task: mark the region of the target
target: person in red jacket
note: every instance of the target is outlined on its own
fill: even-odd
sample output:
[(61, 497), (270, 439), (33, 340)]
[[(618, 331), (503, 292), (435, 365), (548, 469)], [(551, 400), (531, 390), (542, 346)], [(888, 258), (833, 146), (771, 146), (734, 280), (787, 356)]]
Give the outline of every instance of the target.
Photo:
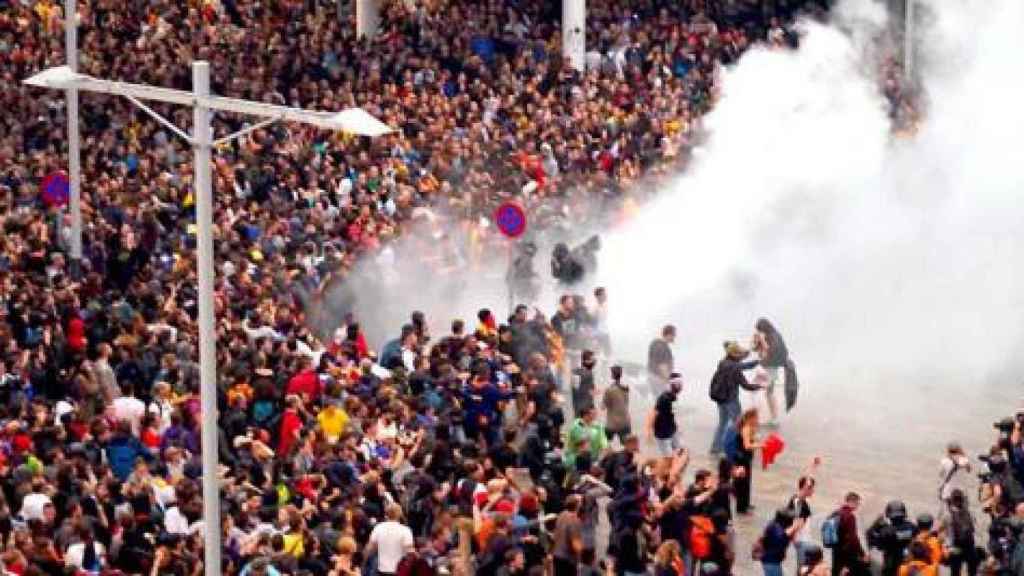
[(85, 325), (81, 316), (77, 310), (71, 310), (68, 315), (66, 330), (68, 348), (75, 354), (80, 355), (85, 353), (87, 342), (85, 334)]
[(843, 506), (839, 510), (838, 544), (833, 548), (833, 555), (832, 570), (833, 576), (838, 576), (843, 573), (844, 568), (848, 569), (849, 576), (866, 576), (870, 575), (868, 556), (861, 543), (857, 527), (856, 513), (862, 498), (856, 493), (850, 492), (845, 497)]
[(318, 399), (321, 392), (321, 383), (309, 357), (301, 357), (299, 361), (299, 372), (289, 380), (286, 390), (286, 394), (293, 394), (298, 396), (307, 402), (314, 402)]
[(292, 447), (298, 441), (303, 425), (303, 421), (299, 413), (299, 405), (301, 401), (298, 396), (290, 395), (286, 398), (286, 410), (282, 413), (279, 432), (278, 447), (278, 456), (283, 458), (287, 457)]

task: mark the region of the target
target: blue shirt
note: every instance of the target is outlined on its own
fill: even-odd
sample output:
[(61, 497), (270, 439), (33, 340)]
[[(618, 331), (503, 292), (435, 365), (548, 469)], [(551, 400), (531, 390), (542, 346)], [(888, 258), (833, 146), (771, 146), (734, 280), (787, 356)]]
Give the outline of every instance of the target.
[(772, 521), (765, 530), (763, 537), (763, 544), (764, 554), (762, 558), (762, 563), (773, 564), (781, 564), (785, 559), (787, 550), (790, 543), (790, 539), (785, 530), (779, 523)]

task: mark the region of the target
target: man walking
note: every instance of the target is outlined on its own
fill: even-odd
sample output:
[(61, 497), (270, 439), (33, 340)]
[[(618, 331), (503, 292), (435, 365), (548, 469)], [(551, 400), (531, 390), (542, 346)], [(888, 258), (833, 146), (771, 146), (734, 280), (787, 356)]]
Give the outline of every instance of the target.
[(722, 453), (725, 441), (725, 437), (729, 424), (736, 421), (741, 412), (741, 405), (739, 399), (739, 387), (753, 392), (762, 388), (748, 382), (743, 372), (757, 366), (759, 361), (755, 360), (747, 362), (743, 362), (750, 352), (734, 341), (728, 341), (724, 344), (726, 355), (719, 363), (710, 385), (709, 396), (718, 406), (719, 423), (714, 434), (710, 454), (716, 456)]
[(661, 336), (653, 340), (649, 347), (647, 368), (648, 372), (650, 397), (655, 398), (667, 389), (670, 376), (675, 371), (674, 360), (671, 345), (675, 342), (676, 334), (676, 328), (672, 325), (667, 325), (662, 328)]
[(611, 366), (610, 372), (612, 383), (604, 393), (602, 401), (605, 412), (605, 428), (610, 442), (617, 435), (624, 446), (626, 438), (631, 434), (631, 424), (629, 408), (629, 389), (623, 382), (622, 378), (623, 374), (621, 365)]
[(647, 429), (648, 437), (655, 441), (658, 454), (662, 457), (671, 457), (681, 446), (678, 437), (678, 426), (676, 422), (673, 407), (682, 389), (682, 377), (676, 373), (671, 373), (669, 379), (669, 386), (667, 390), (659, 395), (648, 418)]
[(580, 417), (584, 409), (595, 407), (595, 382), (594, 369), (596, 365), (596, 358), (593, 350), (583, 350), (580, 367), (573, 371), (572, 384), (572, 399), (574, 415), (576, 419)]
[(843, 506), (836, 513), (838, 517), (838, 540), (832, 551), (833, 558), (832, 567), (832, 576), (841, 576), (844, 568), (848, 570), (849, 576), (868, 576), (870, 573), (867, 554), (861, 543), (857, 527), (856, 512), (859, 507), (861, 499), (857, 493), (850, 492), (845, 497)]
[(814, 457), (808, 469), (799, 479), (797, 483), (797, 491), (788, 502), (786, 508), (792, 511), (794, 518), (802, 523), (792, 538), (796, 556), (797, 573), (801, 572), (800, 568), (805, 562), (806, 551), (815, 545), (808, 528), (812, 512), (809, 503), (814, 494), (816, 485), (815, 473), (821, 461), (819, 457)]

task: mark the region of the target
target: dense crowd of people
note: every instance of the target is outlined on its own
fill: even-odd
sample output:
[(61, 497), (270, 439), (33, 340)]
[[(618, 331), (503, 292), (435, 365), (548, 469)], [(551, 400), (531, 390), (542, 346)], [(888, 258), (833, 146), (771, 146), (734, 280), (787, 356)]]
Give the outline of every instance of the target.
[[(540, 226), (631, 211), (653, 187), (635, 186), (640, 179), (663, 178), (684, 166), (702, 115), (716, 100), (716, 67), (734, 62), (753, 42), (786, 49), (798, 40), (788, 26), (799, 9), (820, 15), (826, 2), (588, 0), (587, 71), (573, 71), (561, 60), (558, 2), (387, 1), (375, 39), (357, 40), (352, 20), (339, 19), (332, 1), (79, 1), (80, 70), (97, 76), (189, 89), (189, 61), (208, 59), (215, 93), (329, 111), (359, 105), (398, 130), (375, 141), (290, 125), (269, 126), (214, 154), (219, 419), (204, 421), (199, 412), (191, 154), (184, 143), (123, 100), (82, 94), (84, 250), (80, 276), (69, 268), (70, 223), (61, 201), (39, 196), (40, 181), (66, 167), (64, 98), (20, 85), (21, 78), (64, 61), (61, 3), (51, 0), (0, 0), (0, 168), (0, 560), (6, 573), (22, 575), (80, 573), (197, 574), (202, 568), (202, 532), (223, 531), (225, 574), (469, 574), (584, 573), (731, 574), (731, 499), (749, 495), (750, 478), (728, 453), (717, 470), (700, 470), (684, 484), (689, 455), (662, 426), (672, 410), (660, 401), (660, 458), (644, 459), (629, 419), (630, 392), (619, 368), (599, 369), (596, 358), (607, 346), (601, 302), (565, 296), (551, 318), (521, 306), (507, 319), (481, 309), (474, 328), (457, 319), (444, 337), (433, 337), (423, 314), (413, 314), (396, 339), (375, 350), (358, 325), (358, 309), (328, 338), (307, 327), (304, 306), (325, 281), (404, 233), (424, 213), (437, 212), (478, 237), (479, 257), (486, 258), (494, 232), (476, 224), (504, 199), (520, 200)], [(223, 525), (207, 528), (201, 521), (199, 438), (202, 425), (219, 427)], [(732, 437), (722, 430), (719, 452), (753, 454), (759, 417), (728, 400), (728, 420), (739, 419)], [(765, 567), (780, 564), (800, 528), (781, 513), (763, 541)], [(823, 574), (821, 549), (798, 547), (805, 574)], [(800, 479), (794, 517), (803, 519), (814, 476)], [(157, 105), (156, 110), (186, 128), (190, 111)], [(217, 115), (217, 135), (243, 127), (244, 119)], [(597, 533), (602, 506), (611, 512), (607, 542)], [(1010, 498), (1012, 484), (996, 481), (994, 499)], [(675, 377), (669, 369), (659, 381), (671, 395)], [(979, 565), (963, 548), (962, 565)], [(726, 356), (745, 356), (736, 343)]]

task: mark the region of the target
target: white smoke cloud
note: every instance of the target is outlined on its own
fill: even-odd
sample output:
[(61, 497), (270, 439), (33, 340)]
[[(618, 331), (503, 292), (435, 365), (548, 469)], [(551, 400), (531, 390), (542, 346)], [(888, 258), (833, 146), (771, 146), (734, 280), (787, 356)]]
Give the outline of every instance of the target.
[(695, 382), (706, 382), (725, 338), (749, 336), (755, 318), (763, 314), (775, 320), (810, 376), (835, 388), (823, 393), (830, 400), (854, 398), (866, 389), (910, 381), (954, 389), (1013, 375), (1024, 338), (1024, 300), (1018, 263), (1024, 255), (1024, 174), (1017, 141), (1024, 128), (1024, 82), (1017, 59), (1023, 48), (1024, 5), (1016, 0), (920, 2), (921, 22), (918, 62), (929, 109), (926, 123), (912, 140), (894, 140), (877, 76), (878, 38), (885, 25), (882, 7), (864, 0), (852, 0), (837, 7), (830, 25), (803, 22), (801, 48), (795, 51), (752, 50), (724, 74), (721, 100), (705, 122), (710, 135), (691, 170), (626, 229), (607, 239), (602, 278), (613, 299), (612, 326), (620, 354), (642, 361), (646, 344), (664, 322), (678, 325), (683, 368)]

